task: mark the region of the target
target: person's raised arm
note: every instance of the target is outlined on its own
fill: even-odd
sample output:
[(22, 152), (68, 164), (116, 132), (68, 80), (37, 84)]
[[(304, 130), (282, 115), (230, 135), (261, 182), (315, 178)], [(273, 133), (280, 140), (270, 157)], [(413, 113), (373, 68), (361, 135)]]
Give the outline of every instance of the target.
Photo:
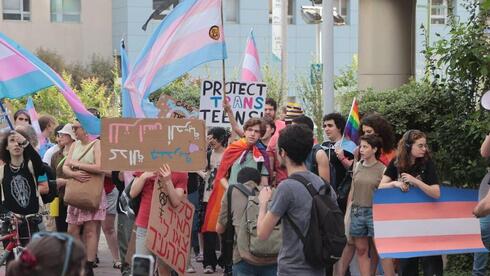
[(134, 179), (132, 184), (131, 187), (129, 195), (132, 198), (136, 198), (141, 192), (145, 184), (149, 178), (153, 177), (156, 173), (157, 172), (144, 172), (139, 176)]
[(485, 138), (485, 139), (481, 146), (480, 151), (482, 157), (486, 158), (490, 157), (490, 134), (488, 134)]
[(185, 197), (185, 193), (184, 189), (180, 188), (175, 188), (171, 178), (171, 170), (168, 164), (164, 164), (159, 170), (159, 174), (158, 181), (163, 184), (166, 188), (170, 202), (173, 208), (178, 207)]
[(237, 122), (234, 115), (230, 104), (225, 100), (223, 100), (223, 107), (229, 119), (232, 129), (239, 137), (243, 137), (244, 135), (243, 129), (241, 128), (240, 127)]

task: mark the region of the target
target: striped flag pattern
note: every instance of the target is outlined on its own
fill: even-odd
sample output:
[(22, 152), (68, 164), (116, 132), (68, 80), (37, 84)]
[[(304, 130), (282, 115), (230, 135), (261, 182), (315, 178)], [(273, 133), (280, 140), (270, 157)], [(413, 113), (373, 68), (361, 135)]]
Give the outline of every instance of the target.
[(124, 85), (129, 89), (136, 117), (157, 117), (158, 110), (148, 99), (149, 95), (156, 90), (164, 86), (200, 64), (211, 61), (226, 58), (226, 50), (221, 19), (221, 0), (188, 0), (180, 3), (165, 18), (156, 29), (141, 52)]
[(79, 121), (88, 134), (95, 136), (99, 135), (100, 131), (100, 120), (87, 110), (73, 90), (65, 83), (61, 77), (46, 64), (34, 55), (7, 37), (2, 33), (0, 33), (0, 98), (18, 98), (38, 91), (53, 85), (57, 86), (71, 107)]
[(39, 121), (39, 117), (37, 112), (35, 109), (32, 97), (28, 97), (27, 103), (26, 106), (26, 110), (28, 113), (31, 120), (31, 125), (34, 129), (37, 135), (39, 142), (39, 146), (45, 145), (46, 141), (46, 140), (43, 136), (40, 128)]
[(376, 192), (374, 197), (373, 214), (376, 246), (381, 258), (405, 258), (446, 254), (454, 254), (480, 252), (487, 252), (481, 240), (480, 225), (478, 219), (473, 216), (472, 211), (478, 201), (478, 191), (474, 190), (441, 187), (441, 197), (437, 200), (428, 196), (419, 189), (412, 187), (409, 192), (404, 193), (398, 189), (381, 189)]
[(344, 131), (344, 137), (346, 137), (350, 140), (357, 144), (358, 144), (360, 127), (360, 118), (358, 106), (356, 99), (355, 97), (353, 101), (349, 115), (347, 119), (347, 120)]
[(128, 89), (125, 88), (124, 85), (128, 75), (130, 66), (127, 54), (125, 47), (124, 40), (121, 40), (120, 48), (121, 62), (121, 87), (122, 109), (122, 117), (131, 118), (135, 117), (135, 114), (129, 93)]
[(262, 81), (262, 77), (260, 67), (260, 62), (258, 52), (255, 41), (254, 37), (253, 28), (250, 32), (247, 42), (244, 58), (242, 66), (241, 79), (243, 81), (258, 82)]

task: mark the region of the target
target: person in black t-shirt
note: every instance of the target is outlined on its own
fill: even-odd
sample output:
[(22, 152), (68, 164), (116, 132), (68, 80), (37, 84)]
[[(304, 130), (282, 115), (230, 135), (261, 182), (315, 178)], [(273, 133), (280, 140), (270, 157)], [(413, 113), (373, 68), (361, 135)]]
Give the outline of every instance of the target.
[[(25, 137), (20, 129), (19, 132), (11, 131), (0, 140), (0, 159), (5, 163), (3, 167), (0, 167), (3, 171), (3, 177), (0, 184), (1, 204), (3, 208), (16, 214), (23, 215), (36, 214), (39, 210), (39, 199), (40, 194), (45, 194), (49, 191), (46, 174), (42, 166), (42, 162), (41, 158), (33, 147)], [(19, 225), (19, 233), (22, 243), (27, 243), (30, 234), (37, 231), (39, 221), (29, 220), (29, 229), (25, 223)], [(32, 173), (29, 167), (29, 160), (32, 164)]]
[[(398, 144), (397, 155), (389, 164), (381, 181), (384, 187), (388, 187), (391, 183), (391, 187), (399, 187), (403, 191), (408, 191), (412, 186), (416, 187), (429, 196), (436, 199), (440, 197), (440, 187), (435, 165), (431, 158), (427, 144), (426, 135), (422, 132), (418, 130), (409, 130), (403, 136)], [(441, 256), (428, 256), (428, 257), (400, 259), (400, 270), (398, 275), (405, 276), (418, 276), (418, 265), (420, 259), (422, 261), (424, 276), (443, 276), (443, 265)]]

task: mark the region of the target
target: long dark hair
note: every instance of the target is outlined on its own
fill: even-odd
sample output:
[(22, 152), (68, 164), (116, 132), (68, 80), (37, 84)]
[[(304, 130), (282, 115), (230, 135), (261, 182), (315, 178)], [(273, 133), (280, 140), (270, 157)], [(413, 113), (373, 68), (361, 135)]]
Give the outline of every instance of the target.
[(392, 125), (383, 117), (381, 115), (374, 113), (368, 114), (363, 117), (361, 121), (360, 130), (361, 135), (364, 135), (362, 128), (363, 125), (373, 128), (374, 132), (380, 136), (382, 140), (383, 144), (382, 148), (384, 152), (388, 153), (395, 149), (395, 136)]

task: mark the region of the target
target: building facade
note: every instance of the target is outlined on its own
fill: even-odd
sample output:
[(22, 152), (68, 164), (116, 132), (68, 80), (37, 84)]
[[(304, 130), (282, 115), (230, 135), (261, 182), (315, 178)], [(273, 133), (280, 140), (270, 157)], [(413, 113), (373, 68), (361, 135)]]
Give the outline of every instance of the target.
[(0, 31), (20, 44), (33, 52), (40, 48), (48, 49), (61, 55), (67, 63), (88, 63), (94, 54), (107, 58), (111, 58), (113, 54), (112, 37), (112, 0), (85, 1), (77, 0), (0, 0), (0, 13), (2, 17), (0, 21)]
[[(2, 19), (0, 23), (0, 31), (32, 51), (42, 47), (57, 52), (68, 62), (89, 63), (93, 54), (109, 58), (118, 52), (120, 39), (125, 39), (130, 61), (134, 61), (160, 20), (151, 20), (145, 32), (141, 27), (155, 8), (162, 4), (161, 0), (0, 0)], [(280, 64), (272, 56), (272, 36), (271, 11), (272, 0), (223, 0), (225, 20), (224, 28), (228, 54), (226, 62), (227, 79), (238, 79), (245, 46), (249, 32), (253, 27), (262, 65), (269, 65), (278, 75)], [(316, 59), (316, 43), (317, 29), (315, 25), (305, 23), (301, 15), (301, 7), (313, 5), (309, 0), (288, 0), (289, 9), (288, 44), (288, 86), (290, 95), (295, 95), (299, 77), (309, 77), (311, 65)], [(419, 26), (430, 24), (430, 42), (435, 41), (437, 32), (443, 36), (447, 34), (447, 15), (453, 11), (462, 21), (467, 18), (466, 10), (454, 0), (416, 0), (414, 47), (413, 57), (416, 77), (423, 76), (424, 58), (421, 53), (425, 39)], [(363, 43), (359, 38), (359, 0), (333, 0), (334, 9), (344, 19), (345, 24), (334, 26), (334, 66), (336, 75), (349, 65)], [(191, 74), (197, 77), (215, 79), (221, 79), (222, 69), (221, 62), (212, 62), (194, 69)], [(163, 11), (162, 18), (170, 11)], [(183, 0), (172, 0), (175, 4)]]

